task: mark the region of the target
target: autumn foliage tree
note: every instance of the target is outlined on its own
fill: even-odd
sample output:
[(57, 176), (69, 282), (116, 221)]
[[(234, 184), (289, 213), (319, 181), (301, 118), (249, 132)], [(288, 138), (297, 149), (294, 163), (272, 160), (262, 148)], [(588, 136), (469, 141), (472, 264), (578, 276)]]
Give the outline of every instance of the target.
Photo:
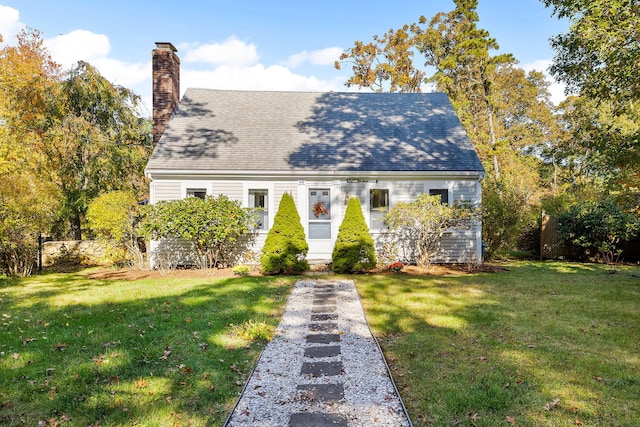
[(81, 238), (86, 210), (92, 199), (105, 192), (115, 190), (130, 190), (139, 195), (146, 191), (143, 170), (147, 158), (151, 151), (148, 121), (142, 118), (138, 108), (140, 98), (128, 89), (111, 84), (91, 65), (81, 62), (65, 74), (51, 58), (38, 31), (25, 30), (18, 34), (16, 46), (7, 45), (0, 50), (0, 116), (4, 125), (0, 127), (0, 174), (3, 179), (9, 179), (16, 174), (28, 175), (32, 184), (52, 193), (56, 202), (49, 206), (55, 213), (56, 227), (47, 226), (43, 232), (52, 233), (60, 237)]

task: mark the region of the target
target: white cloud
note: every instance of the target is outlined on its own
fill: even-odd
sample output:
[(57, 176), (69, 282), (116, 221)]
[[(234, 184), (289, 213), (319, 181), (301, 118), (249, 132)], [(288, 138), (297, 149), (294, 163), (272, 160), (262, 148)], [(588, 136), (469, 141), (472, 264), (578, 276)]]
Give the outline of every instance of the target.
[(248, 66), (256, 64), (259, 58), (255, 44), (247, 44), (239, 40), (234, 35), (221, 43), (215, 43), (205, 44), (187, 48), (183, 61), (189, 63), (197, 62), (218, 65), (241, 66)]
[(210, 70), (198, 70), (182, 69), (181, 74), (181, 86), (183, 94), (188, 87), (201, 88), (245, 90), (305, 91), (323, 91), (336, 90), (336, 82), (321, 80), (313, 76), (304, 76), (293, 73), (287, 68), (281, 65), (265, 66), (260, 63), (249, 67), (240, 67), (220, 66)]
[(309, 52), (305, 50), (289, 57), (285, 64), (290, 67), (295, 68), (306, 62), (309, 62), (314, 65), (333, 65), (336, 60), (338, 60), (343, 51), (343, 49), (339, 47), (331, 47)]
[(19, 20), (19, 11), (13, 8), (6, 6), (0, 5), (0, 34), (3, 38), (3, 41), (0, 45), (8, 44), (15, 36), (25, 25)]
[(551, 101), (557, 105), (567, 97), (564, 92), (566, 85), (563, 83), (556, 81), (554, 77), (550, 75), (548, 69), (552, 64), (552, 60), (538, 60), (532, 63), (522, 65), (522, 67), (527, 73), (534, 70), (542, 72), (545, 76), (550, 85), (548, 89), (551, 95)]
[(72, 68), (79, 60), (88, 62), (94, 65), (95, 60), (99, 58), (105, 58), (110, 53), (111, 47), (109, 39), (106, 35), (98, 34), (85, 30), (75, 30), (67, 34), (60, 35), (50, 39), (45, 40), (45, 44), (49, 50), (54, 60), (62, 65), (64, 69)]
[(103, 76), (113, 83), (125, 87), (130, 88), (144, 83), (151, 78), (151, 72), (152, 66), (150, 61), (146, 63), (129, 63), (110, 58), (97, 58), (90, 64), (97, 68)]

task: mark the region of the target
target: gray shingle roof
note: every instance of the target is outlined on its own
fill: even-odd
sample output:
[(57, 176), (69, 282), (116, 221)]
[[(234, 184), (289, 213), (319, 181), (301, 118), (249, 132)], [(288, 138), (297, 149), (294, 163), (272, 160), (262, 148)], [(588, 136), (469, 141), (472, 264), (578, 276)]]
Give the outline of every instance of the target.
[(446, 95), (441, 93), (335, 93), (231, 91), (189, 88), (182, 99), (179, 108), (170, 121), (147, 165), (147, 171), (164, 170), (225, 171), (325, 171), (352, 172), (483, 171), (482, 165)]

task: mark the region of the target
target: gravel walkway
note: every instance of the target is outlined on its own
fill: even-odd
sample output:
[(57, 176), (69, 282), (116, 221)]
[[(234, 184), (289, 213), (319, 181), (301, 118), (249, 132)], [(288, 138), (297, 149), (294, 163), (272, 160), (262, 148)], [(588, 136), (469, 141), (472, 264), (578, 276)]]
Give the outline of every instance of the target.
[(237, 404), (225, 425), (231, 427), (257, 426), (308, 427), (343, 426), (408, 426), (412, 425), (390, 376), (379, 348), (369, 329), (353, 281), (299, 280), (295, 286), (273, 340), (266, 346)]

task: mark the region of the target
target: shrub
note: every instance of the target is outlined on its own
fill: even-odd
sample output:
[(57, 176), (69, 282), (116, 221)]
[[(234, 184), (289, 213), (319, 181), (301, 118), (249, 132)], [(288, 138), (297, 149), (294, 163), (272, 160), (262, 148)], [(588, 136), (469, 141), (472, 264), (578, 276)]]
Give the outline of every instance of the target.
[(466, 201), (457, 201), (452, 205), (440, 202), (440, 196), (434, 196), (427, 194), (421, 194), (412, 203), (398, 202), (385, 216), (385, 220), (395, 234), (401, 246), (404, 246), (403, 252), (408, 255), (421, 267), (429, 266), (431, 258), (438, 252), (443, 235), (452, 228), (468, 229), (472, 227), (478, 211)]
[(56, 198), (50, 184), (36, 179), (27, 172), (18, 174), (5, 174), (0, 177), (0, 274), (6, 274), (14, 276), (29, 276), (37, 262), (38, 250), (38, 236), (41, 231), (49, 229), (56, 211)]
[(640, 228), (640, 221), (637, 216), (625, 212), (614, 202), (610, 200), (594, 202), (582, 202), (573, 205), (559, 217), (559, 236), (570, 244), (574, 251), (578, 251), (580, 256), (584, 257), (593, 256), (599, 256), (606, 262), (614, 261), (616, 255), (620, 253), (620, 244), (622, 240), (628, 240), (638, 235)]
[(99, 240), (105, 243), (111, 255), (109, 261), (134, 261), (137, 266), (142, 265), (143, 257), (137, 241), (136, 227), (139, 220), (138, 204), (133, 193), (125, 191), (116, 191), (103, 194), (92, 201), (88, 208), (86, 216), (89, 226), (94, 232)]
[(292, 196), (288, 193), (284, 193), (275, 216), (273, 225), (269, 231), (263, 247), (260, 259), (263, 274), (298, 274), (308, 269), (308, 264), (306, 257), (308, 250), (308, 245), (302, 224)]
[(246, 276), (248, 275), (250, 271), (250, 267), (246, 265), (237, 265), (232, 268), (232, 270), (235, 275), (242, 276)]
[(199, 256), (211, 267), (219, 268), (229, 266), (251, 240), (244, 237), (249, 236), (254, 224), (253, 215), (249, 209), (242, 208), (240, 202), (231, 200), (222, 194), (217, 197), (208, 196), (204, 200), (197, 197), (188, 197), (184, 199), (168, 201), (162, 201), (148, 207), (148, 215), (141, 224), (141, 232), (148, 238), (153, 240), (170, 239), (182, 239), (193, 242)]
[(339, 228), (338, 234), (332, 254), (332, 270), (337, 273), (354, 273), (373, 268), (376, 264), (376, 258), (373, 239), (370, 234), (363, 215), (359, 199), (356, 197), (349, 199), (344, 218)]

